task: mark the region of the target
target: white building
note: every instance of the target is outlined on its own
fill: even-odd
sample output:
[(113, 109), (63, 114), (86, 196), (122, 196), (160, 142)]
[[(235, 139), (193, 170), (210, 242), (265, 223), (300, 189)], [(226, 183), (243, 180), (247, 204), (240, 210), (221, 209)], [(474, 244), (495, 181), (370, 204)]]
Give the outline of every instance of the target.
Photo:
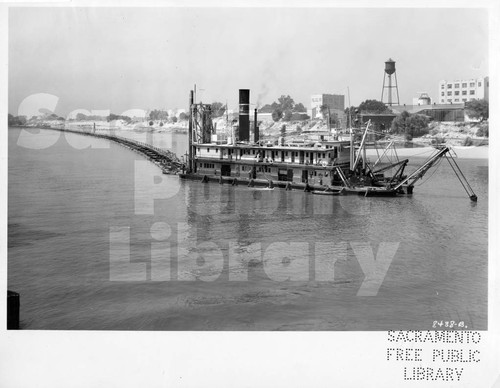
[(344, 95), (322, 94), (312, 95), (310, 103), (310, 110), (307, 111), (311, 118), (315, 118), (321, 115), (320, 108), (323, 104), (330, 108), (330, 113), (339, 116), (343, 114), (345, 107), (345, 99)]
[(448, 80), (440, 80), (438, 88), (439, 103), (442, 104), (465, 103), (465, 102), (477, 99), (482, 99), (489, 100), (489, 77), (482, 77), (484, 78), (457, 80), (450, 81)]
[(418, 106), (431, 105), (432, 102), (430, 97), (429, 97), (428, 93), (424, 92), (420, 92), (418, 97), (414, 97), (412, 101), (413, 102), (413, 106)]

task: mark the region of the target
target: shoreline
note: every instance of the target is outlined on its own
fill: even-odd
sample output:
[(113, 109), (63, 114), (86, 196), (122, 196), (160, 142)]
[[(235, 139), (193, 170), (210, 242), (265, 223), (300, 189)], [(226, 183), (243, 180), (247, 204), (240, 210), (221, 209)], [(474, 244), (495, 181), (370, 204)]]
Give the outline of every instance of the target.
[[(451, 151), (455, 153), (459, 159), (489, 159), (489, 145), (473, 146), (450, 146), (449, 147)], [(399, 157), (420, 157), (424, 158), (430, 156), (435, 149), (433, 146), (425, 146), (423, 147), (404, 148), (406, 147), (396, 148), (397, 153)], [(12, 126), (7, 128), (44, 129), (48, 129), (77, 131), (81, 130), (83, 133), (84, 130), (89, 128), (85, 126), (77, 126), (78, 129), (69, 127), (64, 128), (60, 126), (57, 127), (53, 126), (48, 127), (40, 126), (25, 126)], [(162, 129), (148, 127), (143, 127), (139, 131), (160, 133), (165, 132), (174, 132), (181, 133), (182, 127), (170, 128), (167, 127)], [(377, 150), (372, 148), (366, 148), (366, 155), (373, 158), (383, 153), (383, 149), (379, 147), (377, 155)], [(97, 127), (98, 130), (109, 129), (116, 129), (133, 131), (135, 129), (133, 128), (114, 127), (102, 128)], [(390, 155), (393, 150), (387, 153)], [(139, 128), (135, 128), (136, 132)]]
[[(489, 159), (489, 148), (488, 144), (483, 146), (448, 146), (449, 149), (456, 154), (458, 159)], [(430, 145), (425, 147), (407, 148), (395, 148), (399, 157), (422, 157), (424, 158), (430, 156), (436, 149)], [(377, 149), (366, 149), (366, 155), (369, 157), (377, 157)], [(378, 153), (380, 156), (384, 150), (380, 149), (379, 148)], [(388, 152), (389, 156), (392, 153)]]

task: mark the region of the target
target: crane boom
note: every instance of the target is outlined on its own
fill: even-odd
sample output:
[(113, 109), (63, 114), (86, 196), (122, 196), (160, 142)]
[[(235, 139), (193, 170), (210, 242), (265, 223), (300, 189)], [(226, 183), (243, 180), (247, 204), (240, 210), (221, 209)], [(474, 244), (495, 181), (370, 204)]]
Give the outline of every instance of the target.
[[(425, 173), (435, 164), (438, 159), (444, 156), (448, 161), (449, 163), (469, 197), (472, 202), (477, 202), (477, 197), (454, 159), (451, 155), (449, 147), (443, 147), (439, 149), (438, 148), (438, 152), (432, 156), (421, 166), (418, 169), (403, 180), (398, 183), (394, 188), (396, 190), (406, 184), (409, 186), (413, 186), (418, 179), (422, 178)], [(450, 158), (445, 154), (450, 153)]]
[(432, 156), (421, 166), (418, 169), (401, 181), (393, 188), (397, 190), (404, 185), (408, 183), (409, 186), (413, 186), (418, 179), (422, 178), (425, 173), (432, 167), (437, 160), (446, 154), (450, 150), (446, 147), (440, 149), (437, 153)]

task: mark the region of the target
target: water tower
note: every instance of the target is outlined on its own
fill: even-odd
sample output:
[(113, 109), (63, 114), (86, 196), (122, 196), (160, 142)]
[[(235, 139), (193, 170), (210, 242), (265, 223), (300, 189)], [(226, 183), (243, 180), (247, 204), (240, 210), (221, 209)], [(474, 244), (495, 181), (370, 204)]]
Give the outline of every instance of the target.
[[(384, 75), (382, 92), (381, 101), (385, 103), (386, 105), (390, 106), (394, 105), (399, 105), (399, 95), (397, 83), (396, 70), (395, 65), (395, 61), (389, 58), (385, 63)], [(397, 104), (393, 103), (393, 89), (395, 89), (397, 98)], [(384, 90), (388, 89), (386, 94), (387, 96), (387, 101), (384, 101)], [(393, 84), (392, 77), (394, 74), (394, 86)], [(388, 80), (387, 85), (386, 84), (386, 79)]]

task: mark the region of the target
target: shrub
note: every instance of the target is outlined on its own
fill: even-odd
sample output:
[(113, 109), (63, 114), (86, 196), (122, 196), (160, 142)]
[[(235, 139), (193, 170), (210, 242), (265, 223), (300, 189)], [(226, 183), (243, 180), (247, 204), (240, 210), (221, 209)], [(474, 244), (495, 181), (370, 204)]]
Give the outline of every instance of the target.
[(411, 138), (423, 136), (429, 132), (429, 128), (428, 127), (429, 121), (427, 116), (419, 114), (410, 115), (407, 111), (403, 111), (400, 115), (393, 120), (391, 126), (391, 133), (399, 133)]
[(466, 102), (465, 107), (466, 112), (469, 117), (473, 119), (477, 119), (482, 122), (489, 119), (489, 102), (483, 99), (481, 100), (474, 100)]
[(467, 137), (464, 139), (463, 146), (472, 146), (473, 144), (473, 142), (471, 138), (469, 137)]
[(292, 114), (291, 110), (286, 110), (284, 111), (283, 120), (286, 121), (290, 121), (292, 118)]
[(481, 137), (489, 137), (489, 131), (488, 126), (482, 126), (478, 128), (476, 132), (476, 136)]
[(283, 116), (283, 112), (280, 108), (276, 108), (272, 113), (272, 117), (273, 121), (278, 122)]

